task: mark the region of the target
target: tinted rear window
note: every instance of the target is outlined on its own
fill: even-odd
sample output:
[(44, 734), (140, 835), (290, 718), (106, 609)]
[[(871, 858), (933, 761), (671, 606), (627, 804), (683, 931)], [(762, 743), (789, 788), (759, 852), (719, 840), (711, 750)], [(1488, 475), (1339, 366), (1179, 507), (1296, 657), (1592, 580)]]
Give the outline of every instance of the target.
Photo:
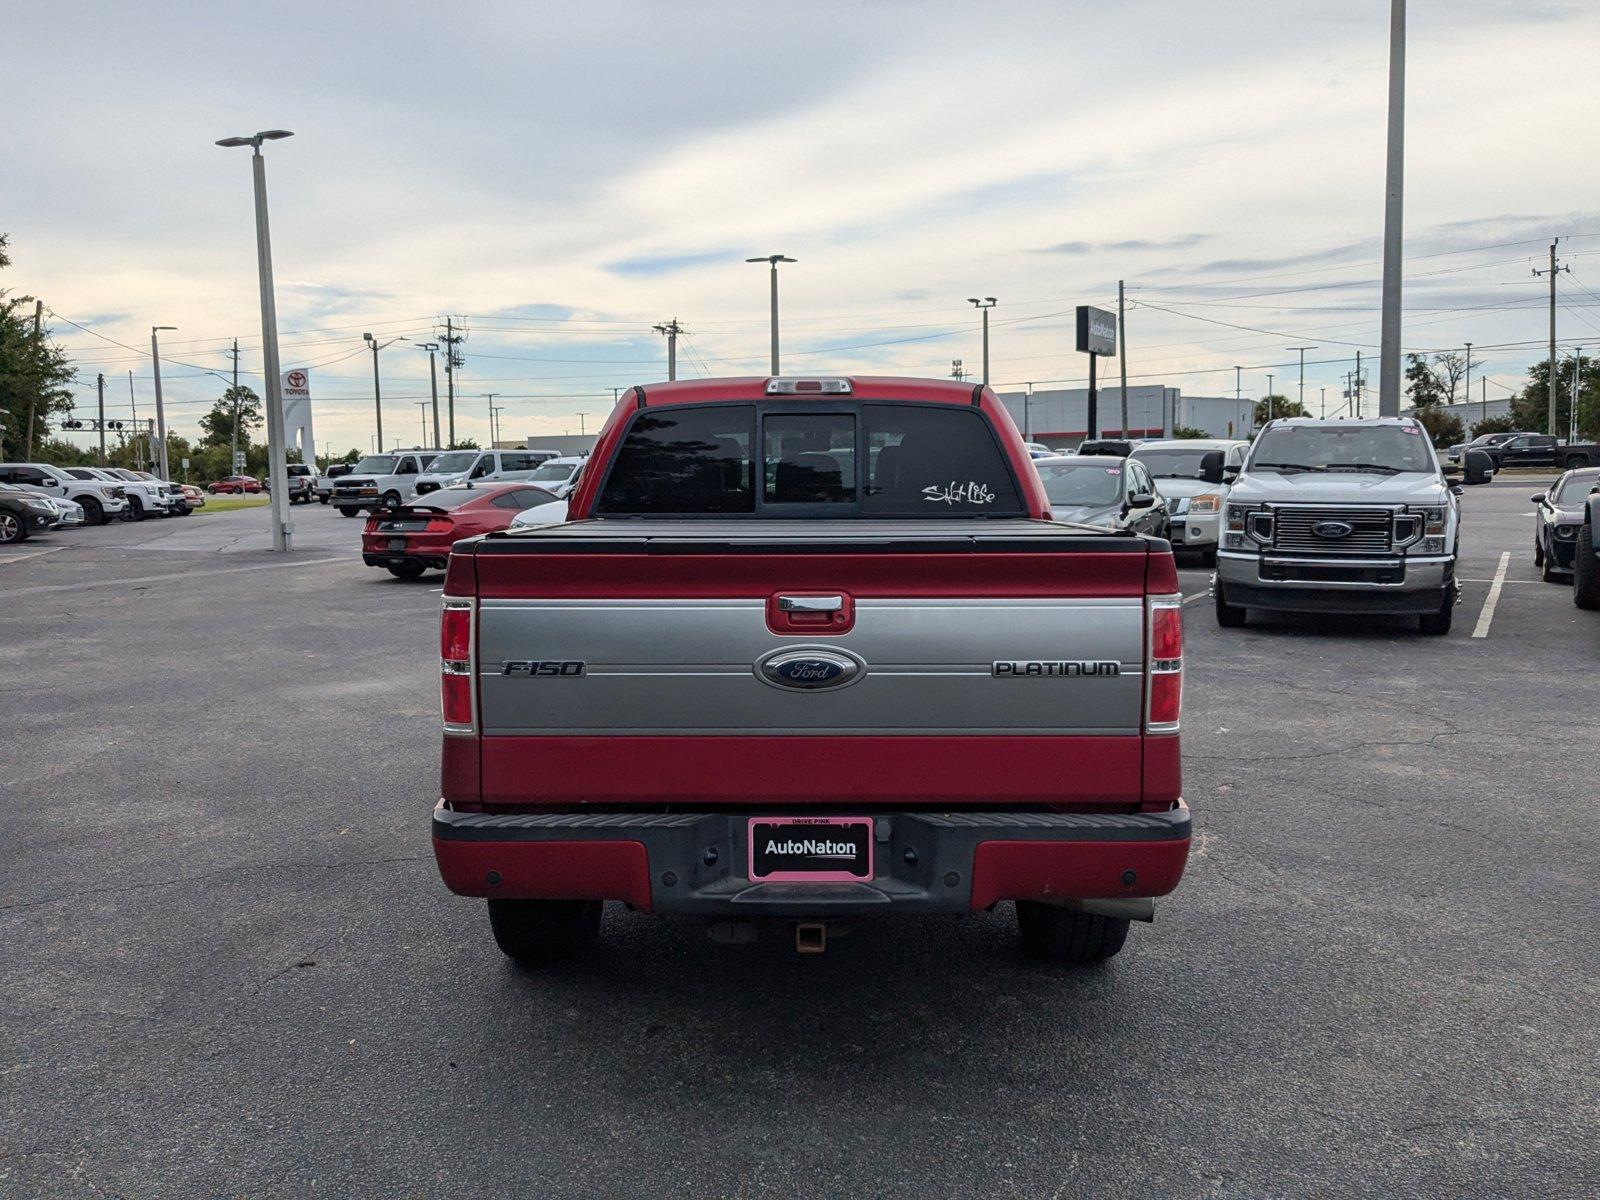
[(737, 404), (640, 410), (623, 440), (595, 508), (599, 515), (692, 515), (759, 514), (766, 517), (953, 516), (1025, 516), (1020, 490), (988, 420), (976, 409), (906, 403), (842, 404), (788, 411)]

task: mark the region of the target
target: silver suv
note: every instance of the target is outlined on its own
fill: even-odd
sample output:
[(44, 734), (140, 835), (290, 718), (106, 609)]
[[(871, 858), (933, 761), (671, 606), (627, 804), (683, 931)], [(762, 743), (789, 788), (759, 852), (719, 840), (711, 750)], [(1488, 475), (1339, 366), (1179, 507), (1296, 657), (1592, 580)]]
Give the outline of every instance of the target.
[(1458, 593), (1455, 570), (1459, 545), (1459, 488), (1444, 474), (1425, 430), (1412, 418), (1329, 421), (1301, 418), (1272, 421), (1260, 431), (1228, 497), (1213, 589), (1218, 623), (1226, 628), (1244, 625), (1248, 609), (1418, 615), (1423, 633), (1441, 635), (1449, 631)]

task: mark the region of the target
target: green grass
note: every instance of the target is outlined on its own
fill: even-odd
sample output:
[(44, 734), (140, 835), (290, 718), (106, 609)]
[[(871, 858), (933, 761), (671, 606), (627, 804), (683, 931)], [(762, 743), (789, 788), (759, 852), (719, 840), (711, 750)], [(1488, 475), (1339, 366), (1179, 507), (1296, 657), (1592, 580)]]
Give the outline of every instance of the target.
[(251, 495), (208, 495), (204, 507), (193, 511), (195, 515), (204, 515), (266, 506), (269, 502), (269, 497), (263, 494)]

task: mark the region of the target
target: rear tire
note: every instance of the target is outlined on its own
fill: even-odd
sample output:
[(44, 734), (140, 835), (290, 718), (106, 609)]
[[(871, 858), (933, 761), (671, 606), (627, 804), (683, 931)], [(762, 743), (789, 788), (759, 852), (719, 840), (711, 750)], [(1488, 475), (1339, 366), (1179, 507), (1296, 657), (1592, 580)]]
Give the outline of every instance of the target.
[(401, 499), (399, 493), (391, 491), (382, 496), (382, 506), (386, 508), (393, 509), (400, 507), (401, 503)]
[(1586, 610), (1600, 609), (1600, 562), (1596, 559), (1592, 525), (1586, 524), (1580, 531), (1577, 542), (1573, 567), (1573, 597), (1575, 605)]
[(103, 506), (95, 499), (85, 495), (78, 501), (84, 510), (85, 520), (85, 525), (103, 525), (107, 520)]
[(357, 517), (362, 515), (362, 510), (354, 508), (341, 508), (339, 510), (344, 517), (351, 518)]
[(405, 581), (413, 581), (420, 578), (426, 569), (421, 563), (406, 562), (387, 566), (387, 570), (396, 578)]
[(1247, 622), (1247, 608), (1231, 605), (1226, 602), (1224, 588), (1220, 578), (1213, 585), (1214, 603), (1218, 625), (1224, 628), (1242, 628)]
[(569, 958), (594, 945), (598, 941), (603, 905), (601, 900), (530, 900), (490, 899), (487, 903), (491, 928), (496, 944), (503, 953), (520, 964), (531, 965)]
[(2, 509), (0, 513), (0, 544), (12, 544), (24, 541), (28, 535), (26, 524), (20, 516), (8, 509)]
[(1018, 900), (1016, 904), (1018, 927), (1025, 950), (1033, 956), (1064, 964), (1079, 964), (1105, 960), (1117, 954), (1126, 942), (1129, 920), (1086, 913), (1075, 909), (1034, 901)]

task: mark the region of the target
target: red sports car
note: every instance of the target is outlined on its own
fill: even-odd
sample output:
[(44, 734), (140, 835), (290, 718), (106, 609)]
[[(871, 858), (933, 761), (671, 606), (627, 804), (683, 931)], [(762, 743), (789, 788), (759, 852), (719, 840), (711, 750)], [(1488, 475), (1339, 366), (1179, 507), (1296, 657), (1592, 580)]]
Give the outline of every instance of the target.
[(524, 483), (474, 485), (467, 483), (436, 491), (393, 509), (380, 509), (367, 518), (362, 541), (364, 563), (385, 569), (398, 578), (408, 580), (420, 577), (427, 569), (445, 569), (454, 541), (506, 528), (520, 511), (559, 500), (552, 492)]
[(264, 490), (260, 479), (247, 475), (231, 475), (209, 484), (209, 490), (214, 494), (231, 494), (260, 493)]

